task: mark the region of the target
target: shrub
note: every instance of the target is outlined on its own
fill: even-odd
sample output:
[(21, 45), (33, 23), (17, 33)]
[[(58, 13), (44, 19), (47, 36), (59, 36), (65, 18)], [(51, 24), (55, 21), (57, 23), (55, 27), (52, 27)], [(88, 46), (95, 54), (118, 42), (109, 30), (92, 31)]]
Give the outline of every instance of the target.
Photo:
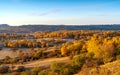
[(94, 57), (94, 53), (92, 52), (91, 52), (87, 54), (87, 57), (91, 59)]
[(48, 73), (51, 71), (47, 70), (42, 70), (44, 71), (41, 71), (37, 74), (40, 75), (54, 75), (56, 74), (52, 74)]
[(17, 71), (20, 72), (24, 71), (25, 69), (25, 67), (23, 66), (18, 66)]
[(117, 59), (119, 60), (120, 59), (120, 55), (117, 55), (116, 58)]
[(119, 44), (116, 48), (116, 59), (120, 59), (120, 46)]
[(42, 50), (38, 50), (34, 55), (33, 57), (36, 59), (39, 59), (42, 55)]
[(38, 72), (42, 70), (42, 68), (40, 67), (35, 67), (37, 68), (33, 68), (31, 71), (31, 75), (38, 75)]
[(50, 68), (51, 72), (55, 74), (62, 75), (69, 75), (74, 73), (73, 67), (68, 64), (62, 63), (53, 63)]
[(15, 63), (17, 63), (19, 60), (17, 58), (13, 58), (8, 61), (12, 64)]
[(116, 49), (116, 55), (120, 55), (120, 44)]
[(25, 72), (21, 72), (20, 75), (31, 75), (31, 72), (29, 71), (23, 71)]
[(83, 54), (79, 55), (77, 55), (73, 57), (73, 65), (77, 66), (78, 67), (82, 67), (83, 63), (84, 65), (85, 59), (85, 55)]
[(0, 69), (0, 73), (7, 73), (9, 71), (9, 67), (7, 66), (1, 66)]
[(8, 60), (11, 58), (8, 56), (7, 56), (3, 59)]
[(98, 67), (99, 65), (103, 64), (103, 61), (100, 59), (87, 59), (85, 63), (82, 67), (83, 69), (88, 68)]

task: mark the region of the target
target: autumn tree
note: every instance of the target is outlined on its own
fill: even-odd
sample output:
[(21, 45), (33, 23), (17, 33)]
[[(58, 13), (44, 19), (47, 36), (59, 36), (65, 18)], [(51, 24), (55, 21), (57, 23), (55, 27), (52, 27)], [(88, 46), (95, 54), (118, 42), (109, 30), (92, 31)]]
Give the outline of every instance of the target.
[(104, 63), (112, 61), (114, 56), (116, 52), (114, 42), (112, 40), (106, 39), (100, 40), (97, 38), (90, 38), (92, 39), (88, 41), (87, 44), (87, 48), (88, 54), (93, 53), (94, 54), (94, 58), (102, 58), (104, 62)]
[(101, 45), (100, 41), (93, 37), (87, 42), (87, 46), (88, 56), (90, 53), (94, 53), (94, 57), (98, 57), (102, 55), (100, 55), (101, 51)]
[(102, 52), (102, 55), (101, 55), (103, 59), (104, 63), (112, 61), (114, 58), (114, 56), (116, 52), (115, 47), (112, 41), (110, 40), (102, 45), (102, 50), (101, 48)]
[[(68, 53), (70, 52), (70, 46), (69, 45), (71, 45), (71, 43), (70, 42), (66, 42), (66, 43), (62, 44), (62, 47), (61, 47), (61, 55), (68, 55)], [(69, 46), (69, 47), (68, 46)]]
[(82, 48), (84, 44), (84, 42), (82, 41), (74, 41), (73, 43), (67, 42), (62, 45), (61, 50), (61, 54), (64, 55), (72, 55), (79, 54), (82, 49)]

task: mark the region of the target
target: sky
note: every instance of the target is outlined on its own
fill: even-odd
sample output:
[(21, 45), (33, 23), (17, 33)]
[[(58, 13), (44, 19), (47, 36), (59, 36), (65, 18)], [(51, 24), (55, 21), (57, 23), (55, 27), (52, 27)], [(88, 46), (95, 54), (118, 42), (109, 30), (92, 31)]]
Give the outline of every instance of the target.
[(86, 25), (95, 24), (120, 24), (120, 0), (0, 0), (0, 24), (20, 25), (26, 24), (24, 25), (31, 24), (47, 24), (51, 25), (52, 24), (57, 25), (55, 24), (64, 25), (83, 25), (88, 24)]

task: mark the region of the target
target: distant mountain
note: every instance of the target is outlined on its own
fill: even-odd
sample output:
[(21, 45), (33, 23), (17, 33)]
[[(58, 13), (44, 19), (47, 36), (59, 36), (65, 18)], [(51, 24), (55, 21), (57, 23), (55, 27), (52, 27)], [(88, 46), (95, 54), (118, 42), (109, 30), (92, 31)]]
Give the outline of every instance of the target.
[(49, 31), (64, 30), (120, 30), (120, 24), (108, 25), (28, 25), (14, 26), (10, 26), (6, 24), (1, 24), (0, 27), (0, 32), (5, 32), (14, 33), (12, 32), (17, 33), (30, 33), (38, 31)]
[(8, 24), (0, 24), (0, 28), (10, 27), (9, 26)]

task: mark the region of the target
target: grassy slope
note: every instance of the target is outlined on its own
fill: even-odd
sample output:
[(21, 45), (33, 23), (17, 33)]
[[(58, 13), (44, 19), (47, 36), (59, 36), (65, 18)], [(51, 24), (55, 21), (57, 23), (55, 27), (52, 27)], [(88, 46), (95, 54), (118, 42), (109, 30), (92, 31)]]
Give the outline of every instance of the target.
[(98, 68), (86, 69), (85, 70), (80, 72), (81, 73), (75, 74), (78, 75), (120, 75), (120, 60), (116, 60), (116, 61), (109, 63), (108, 63), (104, 65), (99, 66)]

